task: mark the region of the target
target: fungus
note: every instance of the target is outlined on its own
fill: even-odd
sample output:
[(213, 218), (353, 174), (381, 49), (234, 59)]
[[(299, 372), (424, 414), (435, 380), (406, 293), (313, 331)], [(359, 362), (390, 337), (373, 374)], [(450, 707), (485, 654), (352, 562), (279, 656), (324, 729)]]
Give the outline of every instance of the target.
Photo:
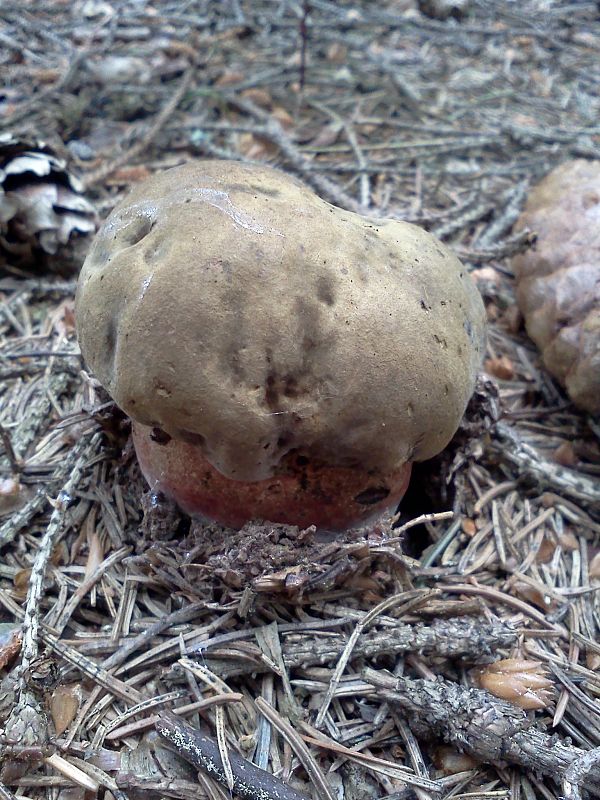
[(412, 461), (431, 458), (445, 447), (456, 430), (474, 386), (483, 348), (484, 312), (480, 296), (457, 258), (429, 233), (405, 222), (367, 219), (327, 203), (294, 178), (267, 167), (211, 160), (192, 162), (154, 176), (140, 184), (112, 212), (97, 235), (81, 273), (75, 302), (79, 340), (86, 362), (118, 404), (133, 420), (133, 438), (141, 468), (152, 489), (172, 497), (184, 510), (237, 528), (251, 518), (338, 530), (361, 523), (398, 504), (408, 484)]

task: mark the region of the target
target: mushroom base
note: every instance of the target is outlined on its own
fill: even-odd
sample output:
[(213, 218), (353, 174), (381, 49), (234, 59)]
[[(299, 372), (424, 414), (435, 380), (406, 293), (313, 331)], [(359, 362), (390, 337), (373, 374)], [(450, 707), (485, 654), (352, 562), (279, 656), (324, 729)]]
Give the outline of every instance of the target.
[(281, 473), (268, 479), (255, 482), (238, 481), (225, 477), (208, 462), (199, 447), (180, 440), (170, 439), (165, 443), (152, 439), (152, 428), (134, 422), (133, 437), (136, 452), (143, 474), (153, 491), (160, 491), (172, 499), (188, 514), (202, 516), (228, 527), (239, 528), (249, 521), (259, 519), (306, 528), (311, 525), (323, 530), (339, 531), (359, 526), (379, 516), (399, 503), (408, 487), (412, 464), (404, 463), (392, 472), (385, 473), (313, 463), (304, 456), (292, 454), (282, 463)]

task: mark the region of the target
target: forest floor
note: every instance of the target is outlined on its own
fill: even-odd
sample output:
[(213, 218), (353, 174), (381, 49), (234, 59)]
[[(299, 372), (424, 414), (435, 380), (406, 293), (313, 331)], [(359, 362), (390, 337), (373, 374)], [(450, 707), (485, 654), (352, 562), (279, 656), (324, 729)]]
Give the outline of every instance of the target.
[(94, 796), (204, 798), (251, 797), (325, 800), (600, 797), (600, 425), (577, 409), (544, 369), (515, 304), (511, 257), (532, 242), (513, 230), (530, 186), (564, 159), (600, 157), (600, 14), (595, 2), (472, 0), (458, 18), (425, 15), (411, 0), (293, 2), (289, 0), (19, 0), (0, 3), (0, 131), (32, 147), (44, 141), (78, 178), (102, 219), (131, 185), (154, 172), (195, 158), (214, 157), (273, 164), (297, 176), (327, 200), (346, 209), (418, 223), (441, 238), (466, 263), (485, 300), (489, 324), (485, 371), (463, 425), (445, 454), (419, 467), (399, 518), (346, 534), (324, 547), (309, 532), (254, 522), (239, 533), (203, 525), (152, 502), (133, 456), (127, 423), (86, 370), (76, 342), (73, 308), (76, 275), (63, 269), (72, 253), (25, 268), (6, 255), (0, 266), (0, 629), (0, 797), (86, 799)]

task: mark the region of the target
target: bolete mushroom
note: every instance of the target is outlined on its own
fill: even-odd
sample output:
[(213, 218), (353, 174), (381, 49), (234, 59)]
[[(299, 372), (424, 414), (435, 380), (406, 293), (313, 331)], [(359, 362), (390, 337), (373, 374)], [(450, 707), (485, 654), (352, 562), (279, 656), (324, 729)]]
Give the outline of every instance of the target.
[(252, 518), (341, 531), (398, 504), (408, 484), (412, 461), (428, 459), (444, 448), (456, 430), (474, 386), (483, 350), (484, 310), (480, 296), (458, 259), (430, 234), (406, 222), (366, 219), (325, 202), (299, 181), (275, 169), (216, 160), (192, 162), (154, 176), (140, 184), (112, 212), (97, 235), (80, 276), (76, 299), (77, 332), (85, 360), (118, 404), (133, 420), (134, 442), (141, 468), (150, 486), (174, 499), (182, 509), (237, 528)]

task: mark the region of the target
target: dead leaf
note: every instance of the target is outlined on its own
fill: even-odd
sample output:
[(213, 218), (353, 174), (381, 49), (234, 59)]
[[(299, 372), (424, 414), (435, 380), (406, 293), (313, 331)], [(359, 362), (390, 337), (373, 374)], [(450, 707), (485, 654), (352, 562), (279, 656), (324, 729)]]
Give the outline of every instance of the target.
[(246, 76), (243, 72), (234, 70), (225, 70), (215, 82), (215, 86), (223, 88), (240, 83), (244, 80)]
[(545, 611), (555, 607), (556, 603), (553, 599), (539, 588), (525, 581), (515, 581), (512, 585), (513, 592), (519, 597), (526, 600), (532, 604)]
[(342, 123), (336, 122), (332, 122), (327, 125), (323, 126), (316, 136), (312, 139), (311, 144), (314, 147), (327, 147), (332, 145), (337, 141), (340, 134), (343, 129)]
[(22, 633), (21, 626), (10, 623), (0, 623), (0, 669), (5, 668), (19, 652), (21, 648), (22, 640)]
[(254, 160), (264, 160), (276, 154), (278, 148), (273, 143), (262, 137), (257, 136), (248, 132), (241, 134), (238, 138), (238, 148), (241, 153), (249, 159)]
[(580, 546), (577, 538), (571, 531), (567, 530), (559, 536), (559, 542), (561, 547), (565, 550), (569, 551), (573, 551), (578, 550)]
[(523, 317), (521, 312), (517, 305), (510, 305), (503, 314), (503, 319), (509, 332), (515, 334), (517, 334), (521, 329), (523, 322)]
[(347, 47), (338, 42), (334, 42), (328, 47), (326, 55), (327, 59), (332, 62), (338, 64), (344, 63), (347, 58)]
[(59, 685), (52, 694), (50, 701), (50, 710), (55, 729), (56, 735), (61, 736), (75, 718), (83, 700), (83, 691), (80, 683), (76, 683)]
[(593, 671), (597, 671), (600, 667), (600, 654), (593, 652), (588, 652), (586, 656), (586, 664), (587, 668)]
[(273, 106), (272, 98), (269, 92), (263, 89), (256, 87), (244, 90), (241, 94), (242, 98), (243, 98), (266, 110), (270, 110)]
[(567, 442), (565, 441), (556, 448), (552, 455), (553, 460), (560, 465), (568, 467), (574, 467), (578, 464), (579, 460), (576, 455), (573, 446), (571, 442)]
[(551, 540), (547, 535), (545, 535), (536, 554), (536, 563), (549, 563), (552, 559), (556, 550), (556, 543)]
[(125, 167), (117, 170), (108, 177), (106, 181), (107, 185), (116, 186), (127, 185), (144, 180), (151, 175), (150, 169), (143, 165), (139, 165), (135, 166)]
[(280, 106), (276, 106), (271, 113), (271, 116), (277, 120), (281, 126), (285, 129), (291, 129), (294, 125), (294, 120), (287, 110)]
[(26, 598), (30, 579), (32, 570), (28, 568), (19, 570), (13, 577), (13, 596), (17, 599), (22, 600)]
[(448, 745), (439, 745), (432, 753), (432, 760), (435, 766), (445, 774), (450, 775), (474, 769), (478, 763), (472, 757), (465, 753), (461, 753), (454, 748)]
[(514, 368), (512, 360), (507, 356), (504, 355), (496, 358), (487, 359), (485, 362), (485, 371), (489, 374), (500, 380), (512, 380), (514, 377)]
[(0, 514), (7, 514), (16, 510), (24, 504), (27, 498), (23, 497), (22, 486), (17, 478), (12, 477), (0, 479)]

